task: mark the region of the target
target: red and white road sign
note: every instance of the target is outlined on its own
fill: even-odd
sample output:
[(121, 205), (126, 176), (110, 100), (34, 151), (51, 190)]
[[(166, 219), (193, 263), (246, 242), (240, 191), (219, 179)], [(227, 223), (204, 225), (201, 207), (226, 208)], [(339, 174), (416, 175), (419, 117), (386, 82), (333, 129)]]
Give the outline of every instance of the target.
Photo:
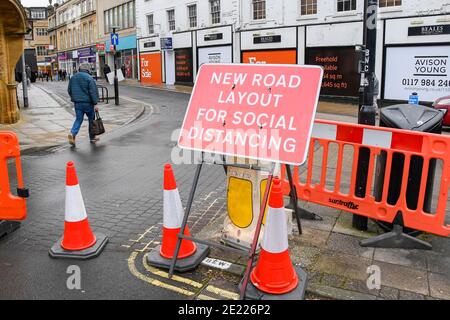
[(178, 142), (181, 148), (227, 155), (299, 165), (306, 160), (309, 143), (319, 95), (323, 72), (320, 66), (283, 65), (257, 64), (203, 64), (200, 68), (187, 110)]

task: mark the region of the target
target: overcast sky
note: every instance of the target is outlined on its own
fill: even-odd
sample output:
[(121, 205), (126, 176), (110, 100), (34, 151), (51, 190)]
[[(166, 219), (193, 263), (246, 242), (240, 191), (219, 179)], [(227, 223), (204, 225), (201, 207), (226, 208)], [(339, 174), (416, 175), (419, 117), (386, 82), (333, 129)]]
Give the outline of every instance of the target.
[(22, 5), (25, 7), (35, 7), (46, 6), (50, 3), (49, 2), (48, 0), (21, 0)]

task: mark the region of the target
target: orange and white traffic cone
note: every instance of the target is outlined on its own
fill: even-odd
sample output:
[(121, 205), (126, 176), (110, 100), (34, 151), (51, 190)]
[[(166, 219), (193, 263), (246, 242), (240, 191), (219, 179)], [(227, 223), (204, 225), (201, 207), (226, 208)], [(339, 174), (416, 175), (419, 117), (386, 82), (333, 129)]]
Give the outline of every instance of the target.
[(68, 162), (66, 166), (66, 185), (65, 208), (65, 224), (63, 237), (51, 248), (49, 253), (51, 257), (58, 258), (69, 258), (86, 259), (98, 256), (101, 252), (109, 239), (105, 235), (101, 234), (94, 235), (90, 227), (83, 199), (77, 177), (75, 167), (73, 162)]
[(267, 217), (264, 234), (259, 257), (256, 267), (252, 271), (246, 293), (246, 298), (253, 299), (272, 299), (303, 299), (305, 293), (307, 278), (307, 274), (299, 267), (294, 267), (291, 261), (288, 249), (288, 241), (287, 224), (280, 178), (274, 178), (269, 199)]
[[(176, 246), (181, 229), (184, 212), (181, 200), (172, 168), (169, 163), (164, 166), (163, 217), (162, 243), (147, 255), (147, 260), (150, 265), (168, 269), (175, 252)], [(195, 269), (208, 254), (209, 249), (206, 245), (196, 244), (190, 240), (183, 239), (180, 248), (177, 258), (177, 263), (174, 269), (181, 272)], [(187, 225), (184, 231), (184, 235), (191, 236)]]

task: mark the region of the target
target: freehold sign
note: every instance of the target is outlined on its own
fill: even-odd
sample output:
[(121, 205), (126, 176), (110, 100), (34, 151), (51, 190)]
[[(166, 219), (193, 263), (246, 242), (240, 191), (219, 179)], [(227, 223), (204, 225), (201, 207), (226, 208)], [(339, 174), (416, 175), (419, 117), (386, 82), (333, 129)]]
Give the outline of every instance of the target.
[(179, 147), (186, 149), (290, 164), (300, 165), (306, 160), (309, 143), (319, 95), (323, 72), (321, 67), (313, 66), (257, 64), (204, 64), (200, 68), (187, 110), (178, 142)]

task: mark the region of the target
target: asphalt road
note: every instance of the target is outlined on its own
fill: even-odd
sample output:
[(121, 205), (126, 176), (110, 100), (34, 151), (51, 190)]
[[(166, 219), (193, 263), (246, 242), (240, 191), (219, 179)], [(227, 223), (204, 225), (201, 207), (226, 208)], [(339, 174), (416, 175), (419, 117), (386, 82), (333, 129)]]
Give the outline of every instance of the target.
[[(31, 196), (28, 201), (28, 217), (22, 224), (20, 229), (0, 240), (0, 299), (177, 299), (185, 297), (175, 292), (151, 285), (132, 275), (129, 269), (128, 260), (132, 251), (129, 247), (130, 241), (153, 225), (162, 224), (162, 172), (163, 164), (171, 161), (170, 155), (175, 144), (171, 139), (174, 130), (180, 127), (188, 101), (189, 95), (145, 88), (121, 87), (121, 94), (147, 104), (148, 108), (144, 115), (134, 123), (103, 137), (96, 147), (87, 141), (79, 141), (74, 149), (65, 146), (54, 150), (48, 150), (21, 157), (26, 184), (30, 189)], [(87, 261), (51, 259), (48, 255), (48, 250), (63, 233), (64, 215), (65, 165), (67, 161), (74, 161), (91, 225), (94, 231), (100, 231), (110, 236), (110, 241), (100, 257)], [(198, 191), (199, 195), (224, 186), (225, 178), (222, 170), (207, 167), (204, 172), (205, 179)], [(174, 167), (182, 198), (186, 200), (193, 175), (193, 165), (181, 165)], [(66, 285), (69, 275), (66, 268), (71, 265), (78, 265), (81, 271), (81, 290), (69, 290)], [(65, 97), (65, 82), (47, 85), (55, 93)]]

